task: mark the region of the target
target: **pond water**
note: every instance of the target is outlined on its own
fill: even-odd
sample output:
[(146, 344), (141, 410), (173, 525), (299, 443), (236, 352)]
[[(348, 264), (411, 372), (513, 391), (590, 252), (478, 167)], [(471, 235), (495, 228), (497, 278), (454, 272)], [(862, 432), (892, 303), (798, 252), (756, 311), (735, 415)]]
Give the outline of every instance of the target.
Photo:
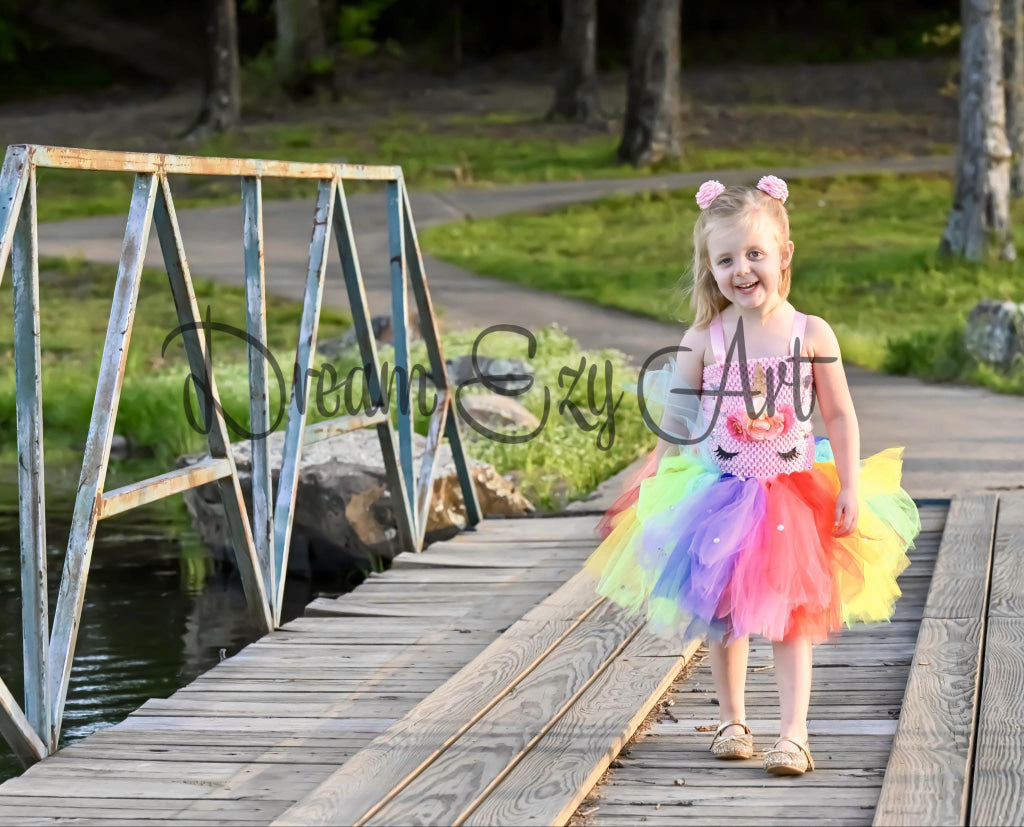
[[(119, 721), (151, 697), (166, 697), (218, 662), (222, 651), (228, 657), (259, 636), (248, 620), (243, 592), (236, 573), (217, 565), (192, 528), (180, 494), (167, 500), (141, 507), (101, 522), (96, 535), (63, 725), (62, 746)], [(17, 477), (0, 479), (0, 676), (21, 704), (23, 691)], [(60, 581), (80, 467), (57, 469), (46, 466), (47, 556), (51, 624)], [(284, 620), (294, 618), (321, 588), (336, 594), (346, 587), (290, 577), (285, 597)], [(135, 467), (110, 470), (107, 489), (166, 471)], [(23, 767), (0, 737), (0, 781), (19, 774)]]

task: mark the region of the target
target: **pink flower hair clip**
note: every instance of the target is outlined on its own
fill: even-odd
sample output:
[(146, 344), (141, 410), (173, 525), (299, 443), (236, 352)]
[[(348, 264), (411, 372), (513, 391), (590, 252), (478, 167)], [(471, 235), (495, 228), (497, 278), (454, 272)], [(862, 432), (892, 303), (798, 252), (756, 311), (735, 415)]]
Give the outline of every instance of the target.
[(765, 175), (757, 182), (757, 188), (770, 196), (779, 200), (783, 203), (788, 199), (788, 186), (784, 180), (773, 175)]
[(696, 196), (696, 201), (701, 210), (707, 209), (714, 200), (725, 190), (725, 186), (721, 182), (712, 179), (703, 183), (698, 190)]

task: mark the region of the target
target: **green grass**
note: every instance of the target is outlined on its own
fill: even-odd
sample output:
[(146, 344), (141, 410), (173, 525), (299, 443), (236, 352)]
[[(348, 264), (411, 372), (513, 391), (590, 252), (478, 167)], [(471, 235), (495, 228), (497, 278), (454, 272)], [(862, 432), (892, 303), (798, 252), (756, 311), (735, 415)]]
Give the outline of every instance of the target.
[[(800, 309), (828, 320), (839, 337), (845, 360), (872, 368), (938, 380), (981, 384), (1000, 392), (1024, 393), (1024, 364), (1017, 364), (1006, 375), (972, 362), (959, 345), (959, 334), (971, 308), (983, 297), (1024, 302), (1020, 263), (992, 262), (977, 265), (939, 258), (935, 253), (951, 201), (951, 185), (947, 176), (872, 176), (792, 181), (789, 200), (792, 234), (796, 247), (791, 301)], [(668, 321), (689, 319), (676, 288), (692, 262), (690, 232), (698, 211), (691, 191), (613, 197), (543, 215), (524, 214), (444, 225), (424, 231), (422, 241), (431, 253), (472, 271)], [(1013, 206), (1017, 248), (1024, 251), (1024, 203)]]
[[(210, 140), (197, 147), (171, 146), (171, 150), (193, 155), (268, 158), (297, 161), (343, 161), (366, 164), (400, 165), (410, 186), (419, 189), (441, 189), (454, 186), (489, 186), (529, 182), (634, 177), (703, 169), (764, 168), (839, 160), (850, 157), (840, 151), (810, 143), (803, 145), (796, 141), (739, 148), (686, 146), (685, 157), (638, 170), (615, 159), (618, 135), (585, 133), (582, 137), (568, 138), (557, 128), (517, 112), (496, 112), (478, 116), (454, 115), (429, 123), (409, 115), (393, 115), (357, 128), (321, 122), (280, 125), (253, 125)], [(131, 174), (39, 169), (38, 217), (42, 221), (127, 212), (132, 178)], [(239, 203), (239, 180), (230, 177), (173, 176), (171, 180), (177, 208)], [(265, 179), (265, 199), (315, 198), (315, 182)], [(375, 185), (352, 182), (345, 186), (348, 191), (364, 190)], [(936, 146), (937, 153), (949, 148)]]
[[(493, 464), (500, 474), (516, 471), (521, 491), (541, 509), (555, 508), (587, 494), (600, 482), (633, 460), (642, 449), (653, 447), (653, 437), (628, 407), (637, 398), (627, 394), (613, 422), (614, 438), (602, 437), (609, 450), (596, 449), (597, 431), (585, 432), (557, 409), (565, 394), (557, 378), (562, 366), (577, 364), (582, 356), (602, 367), (595, 398), (604, 399), (603, 366), (610, 359), (614, 385), (630, 378), (625, 357), (616, 351), (584, 352), (564, 332), (551, 328), (538, 332), (538, 351), (530, 362), (536, 372), (535, 385), (518, 400), (546, 423), (538, 437), (514, 446), (483, 438), (470, 440), (469, 426), (462, 427), (472, 454)], [(71, 260), (51, 259), (40, 262), (41, 334), (44, 441), (49, 480), (61, 479), (61, 487), (74, 486), (93, 406), (115, 277), (114, 267)], [(171, 470), (176, 455), (207, 450), (205, 438), (190, 426), (183, 407), (183, 391), (189, 371), (180, 334), (161, 354), (164, 338), (178, 326), (165, 274), (144, 270), (115, 427), (134, 446), (132, 459), (111, 462), (110, 479), (121, 484)], [(244, 428), (249, 426), (248, 366), (244, 340), (216, 331), (212, 335), (213, 367), (224, 411)], [(0, 369), (0, 458), (15, 468), (17, 436), (12, 328), (9, 323), (0, 333), (0, 352), (6, 356)], [(268, 344), (290, 387), (301, 303), (267, 298)], [(244, 290), (199, 279), (192, 279), (201, 317), (209, 306), (212, 320), (245, 329)], [(480, 351), (483, 355), (527, 358), (523, 339), (506, 333), (488, 336)], [(324, 308), (321, 312), (318, 342), (338, 335), (351, 326), (349, 315)], [(448, 358), (470, 352), (478, 330), (443, 335), (442, 347)], [(286, 407), (272, 372), (269, 382), (271, 421)], [(330, 361), (340, 380), (360, 363), (354, 354)], [(416, 340), (409, 353), (413, 364), (428, 365), (424, 343)], [(587, 412), (585, 379), (572, 391), (572, 401)], [(330, 417), (310, 400), (306, 421), (311, 424)], [(12, 318), (12, 292), (0, 291), (0, 313)], [(426, 435), (428, 420), (413, 401), (416, 432)], [(380, 359), (395, 364), (391, 346), (379, 345)], [(189, 390), (190, 405), (199, 419), (194, 389)], [(544, 387), (550, 390), (547, 418), (544, 414)], [(328, 395), (324, 403), (330, 409), (340, 397)], [(242, 431), (231, 432), (232, 441), (246, 438)], [(313, 366), (321, 368), (325, 360), (318, 357)], [(283, 415), (277, 429), (283, 430), (286, 419)], [(391, 408), (397, 422), (397, 401)]]
[[(86, 441), (117, 270), (112, 266), (65, 259), (45, 259), (40, 264), (40, 319), (43, 387), (44, 439), (58, 454)], [(166, 274), (144, 269), (126, 362), (123, 390), (117, 420), (117, 432), (125, 435), (142, 450), (167, 463), (177, 454), (201, 445), (201, 437), (190, 429), (181, 409), (183, 380), (188, 371), (181, 334), (175, 336), (162, 354), (163, 341), (178, 325)], [(289, 377), (302, 304), (271, 297), (267, 299), (268, 344)], [(245, 330), (245, 290), (199, 279), (192, 280), (201, 317), (209, 306), (212, 319)], [(223, 333), (211, 334), (218, 387), (227, 399), (245, 379), (245, 342)], [(0, 431), (8, 448), (13, 448), (16, 433), (12, 325), (0, 328), (0, 352), (7, 357), (0, 372)], [(348, 314), (324, 309), (321, 314), (320, 336), (340, 335), (352, 323)], [(0, 312), (11, 318), (12, 291), (0, 291)], [(249, 403), (225, 406), (236, 419)], [(220, 370), (221, 366), (239, 365), (242, 371)]]
[[(615, 350), (584, 350), (562, 330), (553, 326), (534, 331), (538, 344), (534, 358), (528, 358), (525, 338), (512, 333), (489, 334), (480, 346), (480, 354), (526, 360), (536, 372), (533, 386), (523, 395), (514, 397), (538, 418), (543, 426), (536, 437), (520, 444), (509, 444), (474, 435), (466, 424), (461, 430), (471, 455), (493, 464), (500, 473), (519, 471), (517, 486), (541, 510), (558, 510), (568, 502), (583, 497), (604, 480), (634, 460), (641, 451), (653, 449), (656, 439), (643, 423), (635, 395), (623, 391), (622, 382), (635, 382), (637, 371), (629, 366), (629, 358)], [(479, 329), (451, 332), (442, 338), (446, 358), (471, 351)], [(572, 379), (559, 380), (559, 374), (565, 367), (577, 371), (584, 359), (584, 374), (569, 393)], [(596, 364), (593, 397), (598, 414), (588, 406), (587, 372)], [(593, 429), (585, 430), (577, 424), (565, 399), (571, 401)], [(425, 350), (419, 341), (411, 350), (411, 361), (426, 364)], [(418, 417), (416, 431), (426, 433), (427, 419)], [(468, 386), (465, 393), (485, 392), (484, 388)], [(606, 370), (610, 370), (611, 384), (605, 383)]]

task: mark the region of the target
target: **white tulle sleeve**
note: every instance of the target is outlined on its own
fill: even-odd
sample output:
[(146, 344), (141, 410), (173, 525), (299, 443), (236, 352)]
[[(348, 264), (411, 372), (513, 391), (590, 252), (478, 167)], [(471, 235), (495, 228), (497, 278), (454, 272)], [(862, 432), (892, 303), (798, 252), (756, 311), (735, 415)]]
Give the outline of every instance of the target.
[(709, 429), (699, 394), (676, 369), (676, 359), (667, 356), (665, 361), (660, 368), (649, 368), (643, 375), (643, 387), (641, 393), (638, 382), (624, 382), (620, 386), (637, 396), (639, 409), (647, 427), (663, 439), (672, 443), (680, 453), (688, 451), (700, 454), (710, 461), (707, 433)]

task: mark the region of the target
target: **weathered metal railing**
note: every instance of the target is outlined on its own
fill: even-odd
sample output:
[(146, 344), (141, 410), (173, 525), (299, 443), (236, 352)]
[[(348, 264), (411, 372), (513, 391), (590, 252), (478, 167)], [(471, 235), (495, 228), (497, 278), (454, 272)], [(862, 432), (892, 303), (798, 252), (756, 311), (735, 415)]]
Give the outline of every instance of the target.
[[(377, 429), (403, 550), (421, 550), (431, 496), (436, 453), (443, 434), (450, 442), (470, 524), (478, 523), (481, 515), (459, 431), (438, 334), (401, 167), (306, 163), (115, 152), (32, 145), (9, 146), (0, 176), (0, 280), (10, 253), (13, 281), (25, 705), (23, 712), (0, 678), (0, 732), (27, 765), (57, 749), (97, 522), (116, 513), (213, 481), (218, 484), (249, 609), (260, 630), (268, 631), (280, 624), (302, 444), (371, 425)], [(273, 502), (268, 440), (259, 436), (269, 430), (267, 372), (263, 353), (250, 340), (249, 359), (253, 518), (248, 518), (204, 338), (167, 175), (240, 175), (248, 335), (267, 348), (261, 178), (317, 179), (318, 191), (277, 496)], [(48, 623), (36, 200), (36, 169), (40, 167), (136, 173), (52, 631)], [(211, 459), (106, 493), (104, 485), (147, 243), (155, 223), (192, 374), (205, 380), (210, 396), (196, 392), (207, 432)], [(396, 375), (409, 377), (407, 286), (411, 282), (439, 401), (432, 416), (418, 479), (413, 477), (412, 420), (408, 405), (398, 408), (398, 446), (388, 410), (343, 183), (352, 179), (383, 181), (386, 187)], [(305, 419), (331, 232), (336, 240), (374, 413), (343, 416), (306, 428)]]

